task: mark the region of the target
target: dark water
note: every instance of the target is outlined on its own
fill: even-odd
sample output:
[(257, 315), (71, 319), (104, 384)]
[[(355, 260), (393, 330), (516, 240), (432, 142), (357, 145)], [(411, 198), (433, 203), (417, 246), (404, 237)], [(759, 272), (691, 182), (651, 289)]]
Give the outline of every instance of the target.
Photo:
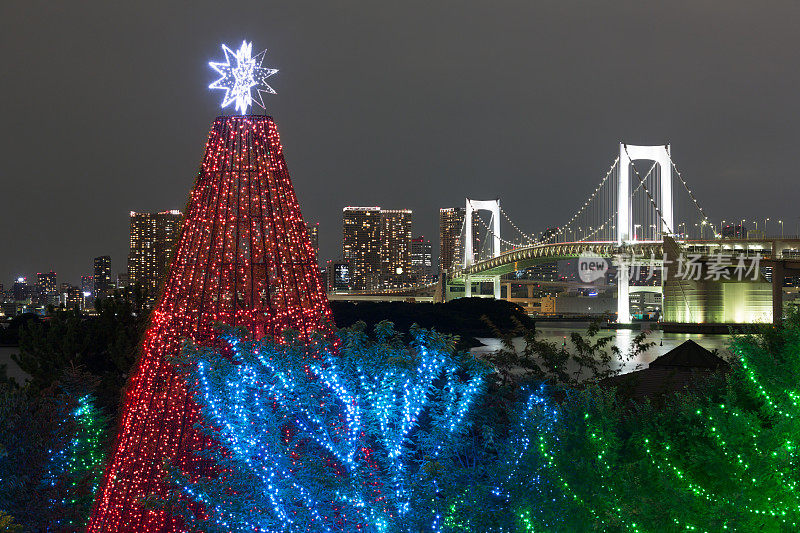
[[(647, 342), (655, 342), (654, 346), (629, 361), (617, 361), (611, 366), (621, 369), (623, 373), (632, 371), (640, 367), (646, 367), (650, 362), (689, 339), (693, 340), (705, 348), (711, 350), (718, 349), (721, 356), (726, 357), (730, 354), (728, 348), (733, 336), (726, 334), (694, 334), (664, 333), (659, 330), (648, 331)], [(539, 339), (562, 344), (565, 339), (570, 347), (570, 336), (574, 331), (585, 335), (590, 323), (562, 322), (541, 322), (536, 324)], [(605, 337), (610, 336), (614, 338), (613, 343), (624, 353), (628, 352), (631, 341), (640, 331), (636, 330), (601, 330), (597, 337)], [(470, 350), (477, 355), (484, 353), (490, 353), (500, 348), (500, 340), (495, 338), (479, 338), (484, 345)], [(514, 341), (518, 349), (524, 347), (523, 339), (519, 338)]]
[[(621, 368), (624, 373), (634, 370), (639, 366), (643, 367), (651, 361), (687, 340), (691, 339), (709, 350), (718, 349), (724, 357), (729, 354), (728, 347), (731, 340), (731, 335), (705, 334), (689, 334), (665, 333), (658, 330), (649, 332), (647, 339), (656, 345), (628, 362), (618, 361), (614, 364), (614, 368)], [(588, 323), (563, 322), (548, 322), (537, 324), (537, 333), (540, 339), (546, 340), (560, 344), (566, 339), (568, 344), (572, 332), (585, 333), (589, 325)], [(15, 347), (0, 347), (0, 364), (7, 364), (7, 374), (22, 383), (27, 377), (11, 359), (11, 355), (19, 350)], [(614, 336), (614, 344), (624, 352), (628, 350), (631, 339), (639, 332), (628, 330), (601, 330), (599, 336)], [(500, 348), (500, 340), (495, 338), (479, 338), (485, 346), (477, 347), (471, 350), (474, 354), (490, 353)], [(521, 348), (524, 344), (522, 339), (515, 339), (515, 346)]]
[(0, 347), (0, 365), (6, 365), (6, 369), (8, 376), (15, 379), (18, 383), (22, 384), (27, 379), (27, 375), (22, 372), (16, 364), (11, 359), (11, 355), (18, 352), (18, 347)]

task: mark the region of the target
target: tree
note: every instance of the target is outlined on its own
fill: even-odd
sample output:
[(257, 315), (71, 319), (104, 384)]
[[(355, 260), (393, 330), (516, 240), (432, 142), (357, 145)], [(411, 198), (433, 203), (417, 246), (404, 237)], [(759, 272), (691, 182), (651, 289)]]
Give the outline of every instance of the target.
[(40, 390), (50, 387), (73, 366), (79, 366), (100, 379), (95, 392), (99, 407), (112, 416), (117, 412), (122, 390), (134, 361), (149, 314), (144, 293), (140, 288), (132, 287), (114, 292), (114, 296), (96, 301), (98, 315), (93, 317), (83, 317), (76, 311), (60, 311), (45, 321), (31, 321), (21, 328), (19, 337), (20, 351), (12, 357), (20, 368), (30, 376), (30, 386)]
[(96, 383), (94, 379), (77, 369), (64, 375), (59, 383), (47, 389), (19, 388), (5, 384), (0, 386), (0, 452), (0, 512), (14, 518), (7, 524), (10, 529), (16, 524), (27, 531), (74, 531), (85, 526), (94, 492), (104, 463), (105, 418), (94, 406), (91, 392)]
[(184, 515), (193, 526), (204, 531), (439, 531), (445, 498), (441, 493), (453, 484), (454, 462), (470, 426), (470, 408), (483, 389), (485, 367), (465, 354), (455, 354), (453, 338), (412, 327), (410, 344), (405, 344), (387, 322), (376, 327), (374, 340), (364, 333), (363, 325), (341, 332), (341, 341), (332, 345), (321, 337), (302, 340), (292, 333), (278, 341), (249, 342), (231, 330), (226, 334), (231, 350), (227, 358), (217, 350), (186, 345), (184, 360), (183, 372), (202, 410), (205, 434), (217, 444), (201, 456), (217, 464), (217, 475), (189, 480), (176, 472), (175, 482), (184, 501)]
[[(502, 340), (502, 349), (486, 357), (497, 371), (502, 385), (517, 385), (521, 383), (547, 381), (562, 386), (578, 387), (587, 382), (596, 382), (621, 372), (623, 363), (632, 359), (655, 344), (646, 340), (646, 332), (642, 332), (633, 337), (628, 348), (624, 351), (612, 344), (613, 336), (601, 336), (599, 324), (595, 323), (590, 324), (585, 336), (575, 331), (570, 334), (570, 346), (565, 339), (562, 345), (539, 339), (535, 329), (517, 321), (515, 329), (499, 330), (490, 320), (485, 320), (495, 335)], [(520, 349), (513, 342), (519, 337), (525, 345)]]
[(710, 376), (692, 389), (680, 391), (660, 405), (621, 403), (615, 393), (593, 385), (561, 389), (542, 385), (528, 393), (517, 409), (507, 438), (502, 439), (494, 478), (486, 480), (494, 500), (466, 493), (453, 501), (446, 522), (464, 524), (467, 510), (480, 504), (485, 509), (505, 503), (506, 515), (482, 513), (469, 524), (481, 531), (591, 531), (797, 531), (800, 518), (798, 447), (800, 440), (800, 389), (797, 378), (800, 368), (800, 316), (792, 316), (783, 327), (737, 338), (732, 349), (738, 357), (729, 373)]

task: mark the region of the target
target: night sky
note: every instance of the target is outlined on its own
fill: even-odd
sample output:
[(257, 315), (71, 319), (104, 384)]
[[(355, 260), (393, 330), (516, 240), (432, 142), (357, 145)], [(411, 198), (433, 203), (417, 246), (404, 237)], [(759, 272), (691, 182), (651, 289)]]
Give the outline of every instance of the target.
[(341, 254), (341, 207), (351, 204), (414, 209), (414, 231), (438, 243), (438, 208), (462, 205), (465, 196), (481, 199), (500, 197), (503, 207), (528, 231), (563, 223), (596, 186), (615, 157), (620, 139), (633, 144), (672, 143), (673, 158), (712, 219), (782, 217), (793, 234), (798, 224), (800, 122), (800, 7), (797, 2), (705, 1), (640, 2), (491, 1), (181, 2), (67, 2), (7, 0), (0, 2), (0, 42), (3, 55), (0, 95), (0, 281), (8, 286), (15, 276), (53, 269), (62, 281), (78, 282), (96, 255), (112, 255), (114, 273), (126, 269), (129, 211), (183, 209), (199, 165), (210, 124), (219, 111), (222, 92), (206, 89), (217, 78), (206, 62), (222, 59), (221, 42), (237, 48), (243, 38), (254, 41), (254, 50), (269, 49), (264, 64), (281, 71), (269, 81), (279, 94), (264, 98), (278, 125), (290, 171), (306, 221), (319, 222), (322, 259)]

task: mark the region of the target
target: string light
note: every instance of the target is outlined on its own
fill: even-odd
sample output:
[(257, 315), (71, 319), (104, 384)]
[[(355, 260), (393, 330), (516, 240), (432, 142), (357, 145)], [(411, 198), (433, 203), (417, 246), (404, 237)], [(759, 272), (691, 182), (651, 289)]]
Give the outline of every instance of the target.
[[(105, 458), (105, 453), (103, 444), (105, 419), (101, 412), (94, 404), (93, 396), (86, 394), (77, 399), (77, 405), (70, 414), (70, 420), (61, 423), (74, 423), (75, 433), (67, 446), (52, 452), (44, 482), (52, 488), (59, 486), (59, 492), (63, 491), (65, 497), (57, 501), (50, 501), (54, 507), (64, 509), (73, 508), (78, 503), (76, 498), (85, 491), (90, 495), (94, 494), (99, 483)], [(88, 516), (84, 515), (81, 523), (74, 523), (70, 520), (60, 520), (55, 526), (66, 529), (84, 527)]]
[(206, 447), (210, 440), (195, 429), (199, 413), (184, 381), (177, 375), (169, 359), (179, 353), (184, 339), (211, 345), (219, 342), (213, 323), (246, 327), (256, 338), (277, 336), (288, 326), (308, 337), (331, 317), (315, 257), (285, 163), (277, 127), (270, 116), (219, 116), (212, 125), (199, 173), (189, 199), (181, 234), (163, 292), (141, 346), (141, 355), (126, 393), (118, 437), (95, 504), (88, 531), (181, 531), (180, 520), (161, 510), (144, 509), (141, 502), (146, 496), (166, 497), (163, 463), (167, 460), (186, 473), (207, 471), (211, 466), (193, 453)]
[[(225, 63), (217, 62), (208, 62), (210, 66), (220, 74), (221, 78), (212, 83), (208, 88), (224, 90), (225, 94), (221, 107), (224, 108), (235, 102), (235, 108), (242, 114), (246, 114), (248, 107), (253, 103), (257, 103), (263, 110), (265, 107), (263, 101), (262, 92), (276, 94), (270, 85), (265, 80), (279, 71), (275, 69), (261, 67), (266, 51), (266, 49), (252, 58), (252, 43), (244, 41), (235, 53), (223, 43), (222, 48), (225, 55)], [(256, 98), (252, 97), (254, 89)], [(236, 60), (233, 65), (231, 59)]]
[[(313, 531), (408, 531), (412, 523), (424, 523), (428, 531), (441, 531), (440, 515), (429, 503), (430, 484), (421, 482), (427, 472), (469, 426), (466, 414), (484, 389), (484, 370), (477, 366), (468, 370), (453, 363), (449, 349), (424, 332), (416, 331), (410, 352), (384, 344), (361, 345), (345, 339), (339, 351), (322, 344), (277, 343), (267, 340), (256, 342), (230, 337), (231, 358), (222, 357), (213, 350), (201, 350), (186, 377), (194, 385), (207, 430), (222, 446), (216, 462), (229, 475), (178, 479), (183, 491), (208, 510), (202, 524), (212, 522), (226, 531), (306, 531), (313, 523)], [(299, 354), (314, 354), (306, 361)]]

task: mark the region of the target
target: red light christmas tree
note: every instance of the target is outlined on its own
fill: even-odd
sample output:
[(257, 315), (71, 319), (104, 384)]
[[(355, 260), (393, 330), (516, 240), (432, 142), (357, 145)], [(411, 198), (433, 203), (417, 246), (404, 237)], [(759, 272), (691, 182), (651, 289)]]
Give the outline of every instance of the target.
[[(331, 316), (313, 250), (288, 173), (276, 125), (271, 117), (263, 115), (219, 116), (214, 122), (207, 141), (204, 158), (186, 210), (182, 232), (164, 289), (143, 341), (140, 358), (128, 389), (117, 440), (96, 500), (88, 528), (89, 532), (132, 531), (181, 531), (181, 521), (162, 510), (145, 509), (141, 501), (148, 496), (166, 497), (165, 461), (189, 473), (210, 467), (194, 454), (210, 444), (194, 427), (199, 415), (198, 407), (168, 359), (179, 352), (184, 338), (207, 344), (215, 340), (214, 322), (246, 327), (256, 338), (280, 334), (287, 326), (309, 335)], [(260, 60), (248, 74), (260, 76), (266, 92), (273, 92), (262, 80), (276, 71), (260, 68)], [(244, 96), (226, 94), (227, 103)]]

